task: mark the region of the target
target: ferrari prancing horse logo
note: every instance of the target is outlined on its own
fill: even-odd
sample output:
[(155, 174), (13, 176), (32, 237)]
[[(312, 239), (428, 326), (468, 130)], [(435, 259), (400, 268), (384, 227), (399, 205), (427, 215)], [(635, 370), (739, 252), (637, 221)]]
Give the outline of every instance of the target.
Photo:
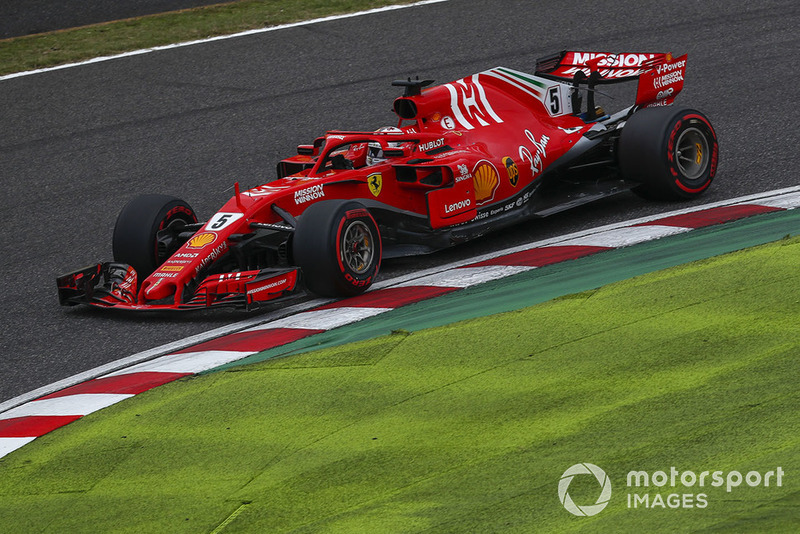
[(378, 197), (381, 192), (382, 188), (382, 173), (374, 173), (367, 177), (368, 186), (373, 196)]

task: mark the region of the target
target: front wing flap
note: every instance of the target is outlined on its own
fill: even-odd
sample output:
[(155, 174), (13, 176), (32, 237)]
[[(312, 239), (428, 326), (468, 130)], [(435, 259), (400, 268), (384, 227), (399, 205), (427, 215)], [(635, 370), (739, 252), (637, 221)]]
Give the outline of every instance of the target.
[(270, 301), (294, 292), (297, 287), (298, 275), (298, 269), (281, 270), (273, 269), (258, 270), (229, 273), (209, 276), (199, 285), (192, 298), (180, 307), (185, 308), (199, 308), (219, 306), (232, 306), (249, 310), (258, 307), (259, 303)]
[(258, 307), (262, 304), (294, 293), (298, 288), (299, 269), (267, 269), (219, 274), (206, 277), (193, 291), (178, 302), (150, 302), (140, 301), (137, 295), (138, 287), (137, 273), (131, 266), (119, 263), (107, 262), (88, 267), (57, 277), (59, 304), (67, 306), (86, 304), (98, 307), (144, 311), (153, 310), (187, 310), (217, 307), (232, 307), (250, 310)]
[(59, 301), (61, 305), (73, 306), (79, 304), (91, 304), (106, 307), (122, 304), (136, 304), (137, 273), (133, 268), (125, 264), (107, 262), (94, 265), (58, 277), (57, 281)]

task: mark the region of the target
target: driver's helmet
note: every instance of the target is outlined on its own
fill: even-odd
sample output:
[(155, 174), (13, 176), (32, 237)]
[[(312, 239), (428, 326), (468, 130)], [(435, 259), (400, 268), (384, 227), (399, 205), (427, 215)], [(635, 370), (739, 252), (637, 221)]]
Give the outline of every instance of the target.
[[(384, 156), (381, 144), (375, 141), (368, 142), (368, 146), (366, 164), (369, 166), (377, 164), (387, 160), (388, 159)], [(383, 133), (402, 134), (403, 132), (400, 128), (394, 127), (383, 127), (375, 131), (378, 133)], [(395, 147), (400, 146), (401, 143), (397, 142), (392, 142), (388, 143), (388, 147)]]

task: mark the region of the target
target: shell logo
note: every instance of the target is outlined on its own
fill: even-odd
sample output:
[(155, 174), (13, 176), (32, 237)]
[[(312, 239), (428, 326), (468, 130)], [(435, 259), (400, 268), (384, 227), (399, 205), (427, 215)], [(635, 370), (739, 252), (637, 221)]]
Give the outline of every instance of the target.
[(473, 171), (475, 189), (476, 203), (480, 205), (492, 200), (499, 183), (499, 176), (495, 167), (486, 160), (478, 163)]
[(187, 243), (188, 248), (200, 249), (212, 243), (216, 240), (216, 234), (211, 232), (205, 232), (196, 235), (191, 238)]

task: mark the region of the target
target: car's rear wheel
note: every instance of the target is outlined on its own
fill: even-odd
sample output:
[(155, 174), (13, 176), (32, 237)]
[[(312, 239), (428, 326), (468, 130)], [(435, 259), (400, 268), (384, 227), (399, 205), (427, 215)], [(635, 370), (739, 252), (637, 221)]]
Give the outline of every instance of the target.
[(197, 223), (197, 218), (191, 207), (181, 199), (172, 196), (156, 194), (148, 194), (135, 197), (120, 212), (115, 225), (112, 244), (114, 261), (131, 265), (137, 272), (139, 280), (143, 280), (178, 249), (181, 244), (177, 237), (178, 233), (188, 224)]
[(346, 297), (363, 293), (374, 281), (379, 269), (382, 251), (380, 234), (376, 222), (367, 209), (357, 201), (321, 201), (311, 206), (299, 217), (293, 239), (292, 249), (295, 262), (301, 269), (306, 287), (315, 294), (328, 297)]
[(701, 112), (686, 108), (665, 107), (644, 109), (634, 113), (627, 121), (623, 127), (618, 146), (619, 165), (623, 178), (641, 183), (633, 190), (645, 198), (669, 200), (695, 197), (707, 189), (715, 177), (718, 158), (718, 144), (716, 135), (710, 122)]

